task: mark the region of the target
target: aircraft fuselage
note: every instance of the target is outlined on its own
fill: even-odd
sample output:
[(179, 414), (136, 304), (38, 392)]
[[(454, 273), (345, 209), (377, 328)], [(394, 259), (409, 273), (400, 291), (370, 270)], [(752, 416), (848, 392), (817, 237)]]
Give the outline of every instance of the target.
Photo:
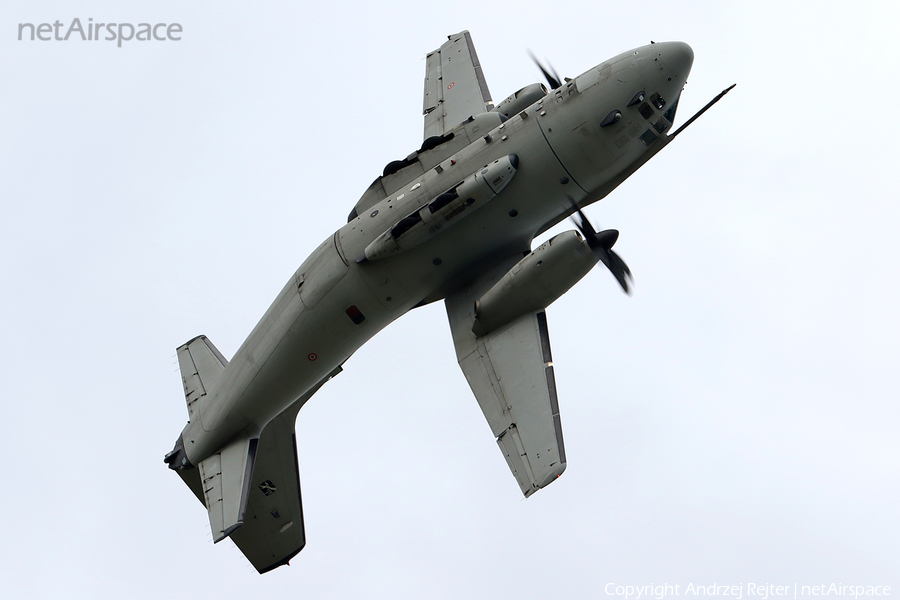
[[(227, 366), (195, 418), (183, 429), (184, 452), (194, 466), (236, 437), (257, 435), (273, 418), (313, 390), (377, 332), (414, 307), (443, 298), (470, 279), (472, 273), (495, 262), (528, 252), (534, 238), (585, 205), (600, 200), (664, 146), (678, 99), (692, 65), (693, 53), (685, 43), (657, 43), (623, 53), (550, 91), (544, 98), (504, 120), (496, 112), (484, 114), (454, 130), (458, 140), (465, 135), (469, 142), (409, 180), (398, 191), (370, 205), (321, 244), (297, 270)], [(439, 229), (416, 246), (371, 260), (365, 258), (367, 247), (404, 219), (468, 177), (509, 156), (515, 156), (516, 172), (501, 191), (475, 208), (456, 215), (451, 226)], [(403, 170), (390, 177), (405, 177)]]

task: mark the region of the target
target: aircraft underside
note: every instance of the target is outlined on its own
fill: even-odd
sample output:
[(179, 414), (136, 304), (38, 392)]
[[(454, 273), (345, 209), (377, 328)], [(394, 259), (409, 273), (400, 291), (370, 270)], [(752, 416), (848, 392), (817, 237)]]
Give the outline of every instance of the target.
[[(580, 209), (604, 197), (673, 139), (668, 133), (694, 55), (686, 44), (675, 42), (644, 46), (612, 58), (576, 78), (561, 80), (545, 70), (551, 89), (532, 83), (494, 107), (469, 33), (462, 31), (426, 57), (423, 146), (405, 158), (391, 162), (358, 201), (345, 225), (328, 237), (292, 275), (274, 302), (229, 362), (204, 335), (177, 348), (190, 420), (166, 460), (207, 509), (214, 541), (231, 538), (261, 574), (286, 563), (306, 545), (294, 424), (301, 406), (341, 369), (347, 358), (379, 331), (416, 306), (444, 299), (457, 359), (516, 482), (526, 497), (556, 480), (566, 469), (566, 455), (545, 309), (600, 262), (628, 292), (632, 272), (612, 248), (619, 234), (616, 230), (595, 231)], [(574, 213), (577, 226), (531, 249), (535, 237)]]

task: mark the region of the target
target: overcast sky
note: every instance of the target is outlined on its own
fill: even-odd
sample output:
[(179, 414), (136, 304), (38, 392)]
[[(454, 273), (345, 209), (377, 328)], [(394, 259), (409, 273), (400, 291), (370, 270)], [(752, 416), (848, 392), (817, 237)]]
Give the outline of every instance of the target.
[[(890, 586), (900, 596), (898, 391), (900, 274), (896, 28), (900, 10), (895, 2), (439, 2), (83, 2), (4, 2), (0, 8), (0, 239), (4, 437), (0, 587), (8, 598), (609, 598), (606, 585), (741, 585), (746, 598), (749, 584)], [(684, 40), (695, 50), (694, 67), (679, 107), (678, 125), (732, 82), (738, 88), (606, 199), (586, 210), (595, 225), (620, 229), (617, 249), (635, 273), (635, 294), (627, 298), (606, 271), (598, 268), (548, 310), (568, 462), (565, 476), (524, 501), (456, 362), (442, 302), (410, 313), (373, 339), (300, 411), (297, 428), (307, 546), (291, 565), (260, 577), (229, 540), (213, 546), (205, 509), (162, 461), (188, 419), (174, 348), (204, 333), (230, 358), (301, 261), (344, 221), (357, 199), (387, 163), (421, 145), (424, 56), (462, 29), (470, 29), (495, 102), (541, 77), (526, 48), (570, 78), (625, 50), (653, 41)], [(69, 22), (180, 23), (181, 41), (17, 41), (19, 23)]]

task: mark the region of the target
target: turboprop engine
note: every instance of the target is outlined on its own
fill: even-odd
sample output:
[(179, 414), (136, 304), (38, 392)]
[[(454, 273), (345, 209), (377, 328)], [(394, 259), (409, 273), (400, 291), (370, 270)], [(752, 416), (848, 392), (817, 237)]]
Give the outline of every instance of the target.
[(479, 299), (475, 301), (475, 322), (471, 330), (478, 336), (482, 336), (530, 312), (546, 308), (566, 292), (581, 279), (599, 262), (603, 262), (613, 274), (625, 292), (629, 293), (630, 270), (621, 258), (611, 249), (618, 237), (618, 231), (610, 229), (597, 233), (580, 210), (576, 212), (581, 219), (575, 221), (584, 237), (575, 230), (562, 233), (545, 242), (522, 259)]
[(526, 109), (533, 104), (547, 95), (547, 89), (542, 83), (536, 83), (525, 87), (514, 93), (499, 104), (494, 110), (508, 118)]
[(364, 256), (366, 260), (375, 260), (404, 251), (419, 245), (460, 221), (483, 205), (502, 191), (515, 175), (519, 162), (517, 155), (511, 154), (496, 160), (470, 175), (457, 185), (432, 199), (429, 203), (400, 220), (365, 247)]

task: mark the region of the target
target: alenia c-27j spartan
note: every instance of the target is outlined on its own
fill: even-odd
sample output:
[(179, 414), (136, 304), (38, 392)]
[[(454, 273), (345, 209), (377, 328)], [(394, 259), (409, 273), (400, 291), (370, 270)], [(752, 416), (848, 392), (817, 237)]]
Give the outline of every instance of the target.
[[(427, 56), (424, 96), (424, 140), (420, 149), (401, 160), (391, 162), (360, 198), (344, 226), (326, 239), (293, 275), (230, 362), (202, 335), (177, 348), (190, 420), (165, 460), (206, 506), (215, 543), (229, 536), (261, 574), (289, 562), (305, 545), (295, 434), (297, 412), (358, 348), (395, 319), (416, 307), (444, 299), (459, 364), (525, 497), (553, 482), (567, 468), (545, 309), (602, 261), (627, 292), (631, 274), (612, 248), (619, 232), (594, 230), (579, 209), (605, 197), (726, 92), (719, 95), (677, 131), (668, 135), (693, 59), (692, 48), (681, 42), (654, 43), (621, 54), (572, 79), (563, 79), (541, 67), (550, 85), (530, 84), (494, 107), (469, 33), (464, 30)], [(532, 239), (568, 217), (577, 215), (578, 230), (567, 230), (531, 251)]]

